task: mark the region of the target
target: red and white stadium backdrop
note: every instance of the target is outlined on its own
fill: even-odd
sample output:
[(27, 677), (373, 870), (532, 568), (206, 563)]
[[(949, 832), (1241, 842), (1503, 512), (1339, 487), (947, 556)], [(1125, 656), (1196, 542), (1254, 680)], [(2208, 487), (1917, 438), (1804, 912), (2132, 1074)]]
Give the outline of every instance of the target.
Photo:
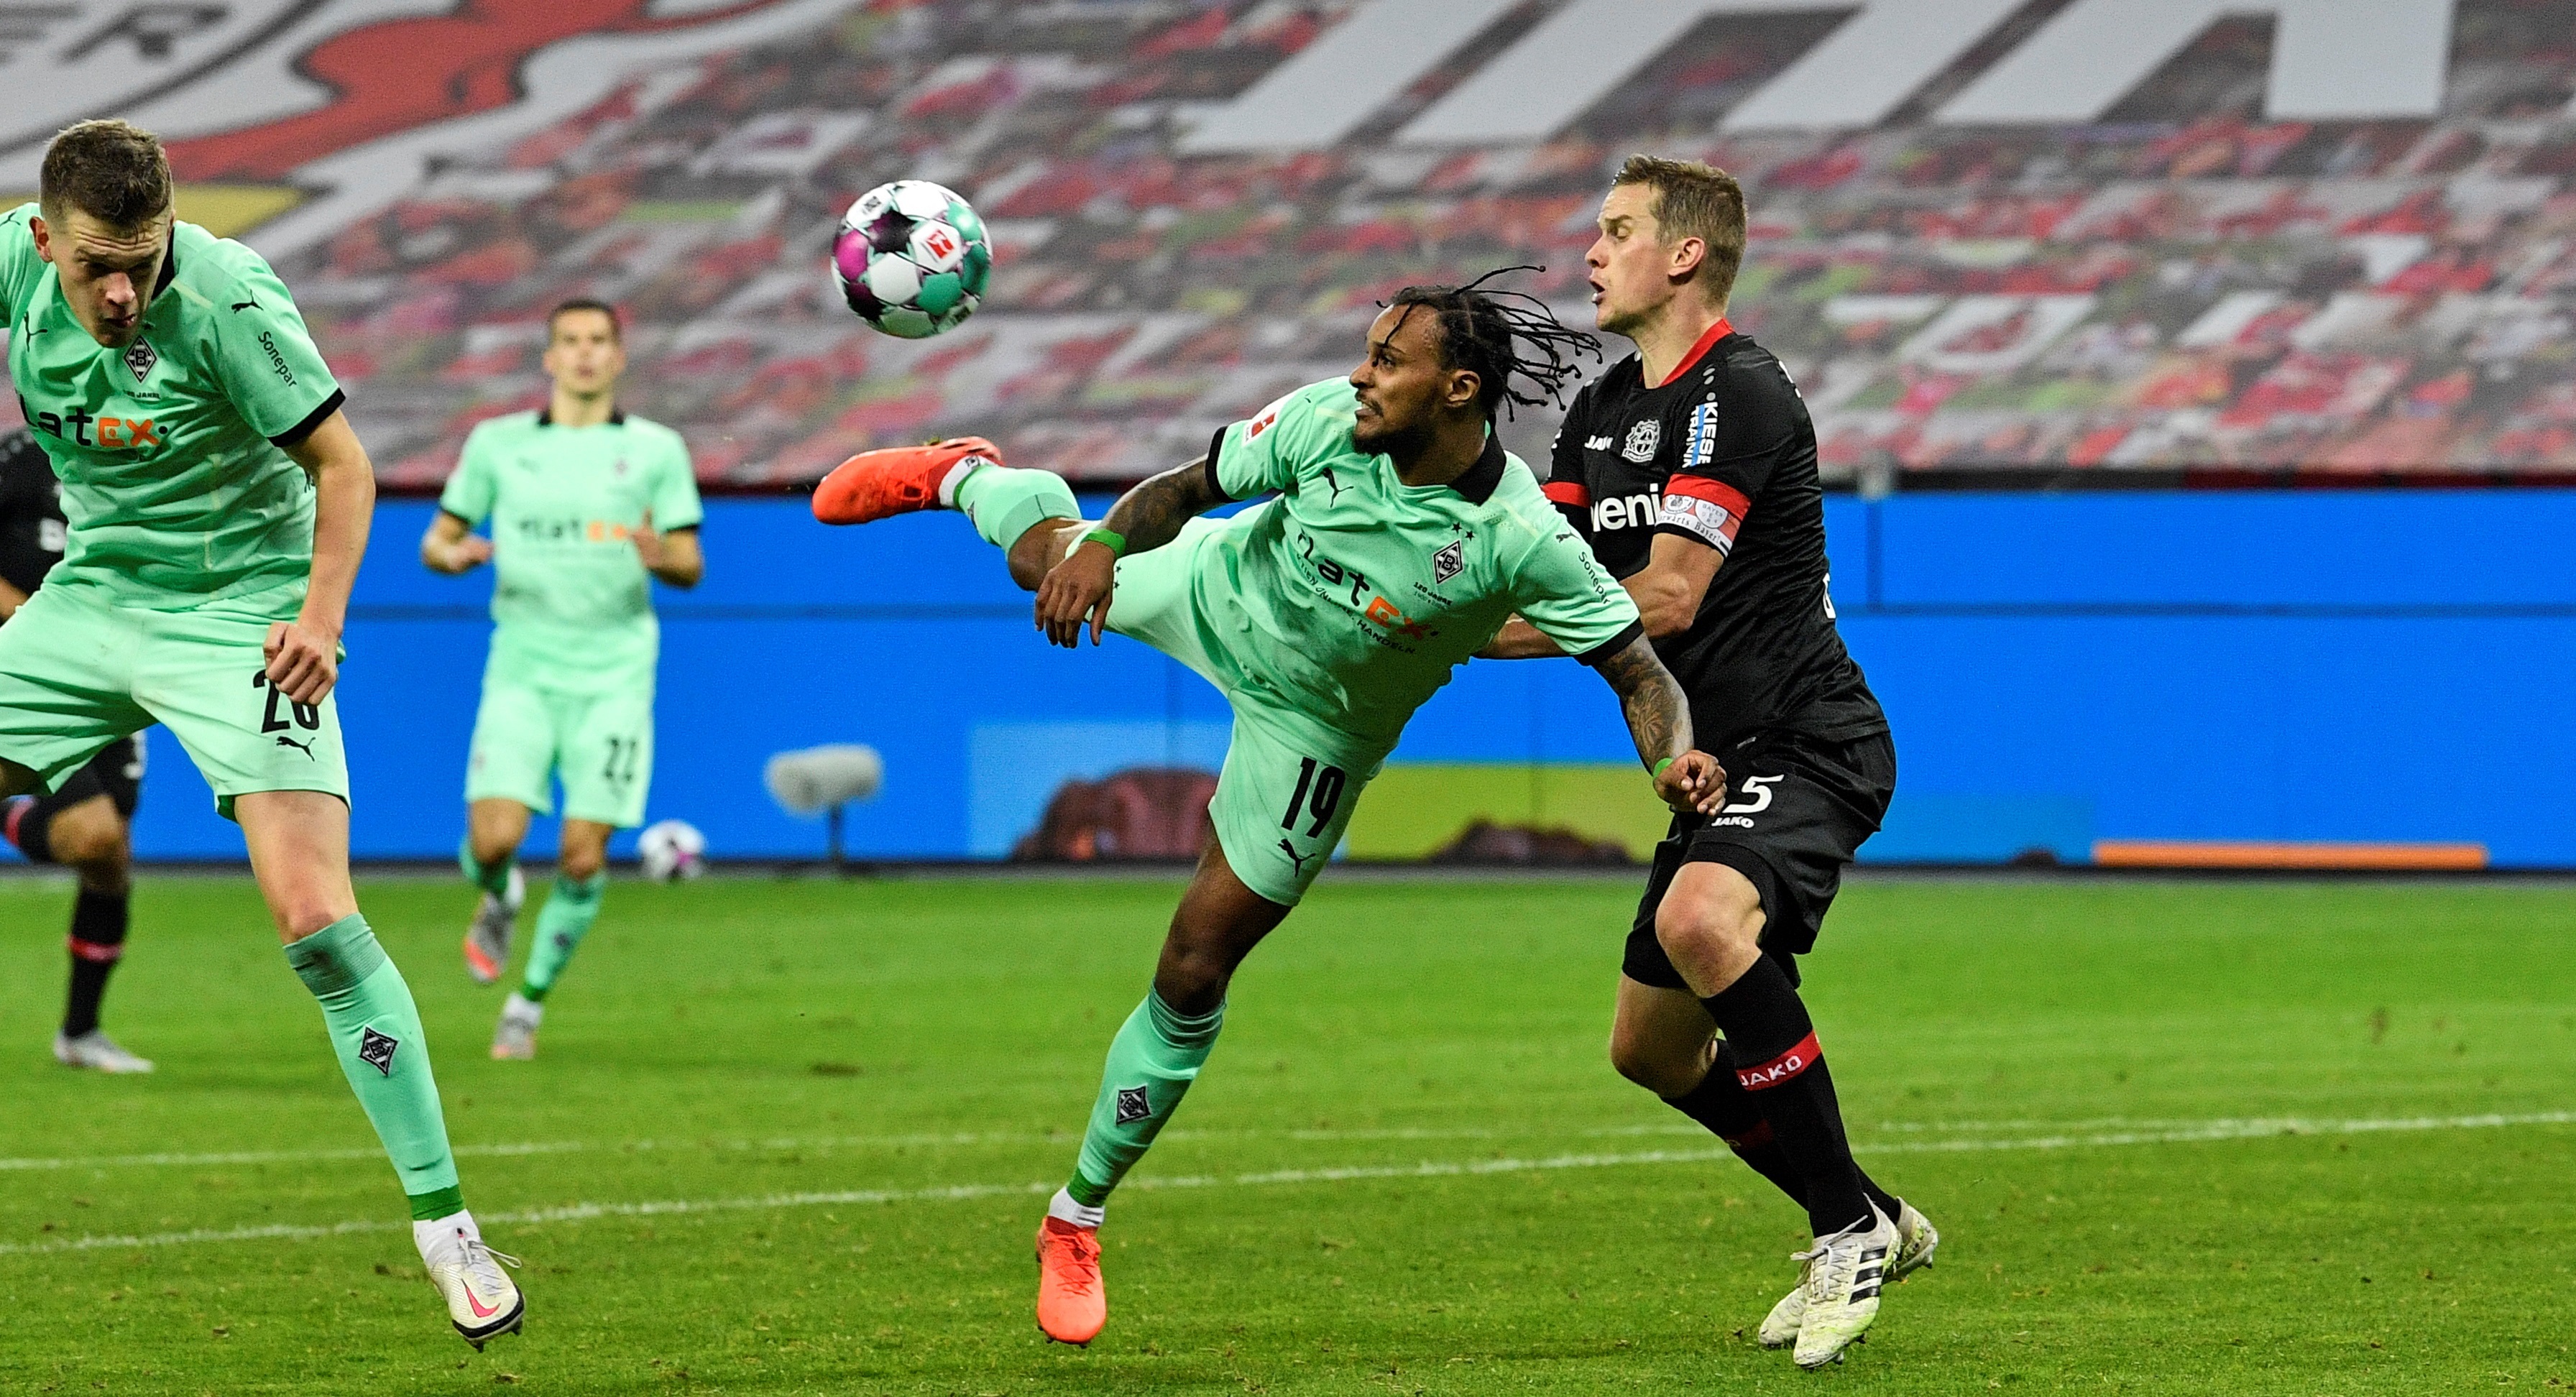
[[(1582, 255), (1606, 174), (1631, 150), (1708, 159), (1747, 182), (1754, 229), (1733, 318), (1784, 356), (1816, 411), (1830, 469), (1983, 477), (2017, 472), (2498, 473), (2542, 480), (2575, 469), (2576, 0), (1080, 0), (1019, 4), (711, 0), (219, 0), (14, 6), (0, 27), (0, 189), (29, 190), (49, 132), (83, 115), (126, 115), (170, 139), (186, 214), (262, 248), (294, 286), (390, 484), (434, 486), (475, 420), (538, 402), (541, 313), (567, 295), (607, 297), (632, 315), (636, 408), (683, 428), (711, 485), (808, 480), (855, 448), (969, 429), (997, 437), (1023, 462), (1108, 482), (1192, 456), (1213, 428), (1300, 382), (1345, 371), (1373, 305), (1406, 282), (1463, 280), (1505, 263), (1543, 263), (1523, 284), (1582, 317)], [(855, 193), (899, 175), (946, 182), (987, 215), (1000, 261), (988, 307), (958, 333), (918, 344), (877, 337), (835, 302), (824, 259), (834, 219)], [(1523, 455), (1542, 461), (1554, 418), (1537, 412), (1507, 429)]]

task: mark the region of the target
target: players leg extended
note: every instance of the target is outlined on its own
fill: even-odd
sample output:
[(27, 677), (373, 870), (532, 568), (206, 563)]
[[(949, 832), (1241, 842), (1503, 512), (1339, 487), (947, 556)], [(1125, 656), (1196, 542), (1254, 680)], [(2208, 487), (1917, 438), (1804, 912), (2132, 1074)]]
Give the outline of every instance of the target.
[(132, 793), (139, 788), (138, 739), (111, 744), (52, 796), (12, 796), (0, 817), (6, 836), (31, 862), (56, 864), (75, 872), (77, 887), (68, 936), (69, 972), (64, 1016), (52, 1047), (62, 1065), (117, 1074), (150, 1072), (155, 1064), (120, 1047), (101, 1027), (101, 1007), (108, 980), (120, 961), (128, 931), (131, 852), (128, 825)]
[(272, 913), (291, 964), (320, 1003), (334, 1049), (410, 1198), (416, 1244), (459, 1332), (478, 1348), (496, 1334), (517, 1331), (524, 1318), (524, 1299), (496, 1262), (508, 1259), (486, 1247), (463, 1199), (418, 1010), (406, 983), (359, 912), (348, 866), (349, 806), (335, 794), (308, 789), (241, 793), (232, 799), (258, 885)]
[(1758, 1336), (1766, 1347), (1796, 1346), (1797, 1362), (1810, 1368), (1833, 1360), (1874, 1320), (1881, 1284), (1929, 1262), (1938, 1237), (1920, 1213), (1872, 1181), (1852, 1159), (1830, 1076), (1812, 1022), (1784, 964), (1762, 948), (1767, 918), (1763, 891), (1739, 863), (1772, 884), (1757, 854), (1728, 847), (1711, 859), (1681, 861), (1652, 905), (1652, 942), (1661, 955), (1632, 956), (1619, 985), (1610, 1052), (1616, 1069), (1724, 1139), (1736, 1154), (1807, 1210), (1815, 1247), (1795, 1257), (1806, 1265), (1799, 1285), (1766, 1316)]
[[(537, 922), (536, 933), (519, 986), (504, 1003), (490, 1050), (495, 1059), (531, 1060), (546, 998), (599, 917), (606, 886), (607, 844), (616, 827), (604, 822), (567, 818), (561, 826), (555, 881)], [(518, 885), (516, 853), (532, 817), (527, 806), (506, 799), (488, 798), (472, 802), (466, 859), (468, 876), (484, 888), (484, 903), (468, 936), (468, 967), (485, 984), (497, 979), (508, 961), (508, 925), (516, 920), (517, 898), (509, 898), (488, 972), (476, 961), (475, 945), (498, 901), (480, 870), (507, 867), (514, 891)]]
[(524, 884), (516, 859), (534, 813), (551, 811), (553, 788), (560, 773), (565, 799), (554, 885), (540, 914), (521, 984), (504, 1002), (490, 1050), (495, 1059), (532, 1059), (547, 997), (598, 918), (604, 900), (608, 841), (618, 828), (639, 823), (651, 765), (651, 689), (648, 681), (603, 696), (555, 692), (495, 675), (487, 678), (473, 736), (467, 790), (469, 828), (459, 863), (482, 895), (463, 947), (469, 974), (488, 985), (504, 973)]

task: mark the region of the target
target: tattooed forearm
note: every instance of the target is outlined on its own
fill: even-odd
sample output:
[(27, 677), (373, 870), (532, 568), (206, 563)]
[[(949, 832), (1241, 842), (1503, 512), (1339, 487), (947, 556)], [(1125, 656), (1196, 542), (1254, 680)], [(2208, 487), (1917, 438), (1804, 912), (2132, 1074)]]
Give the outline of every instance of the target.
[(1172, 541), (1187, 521), (1225, 502), (1210, 489), (1203, 458), (1148, 478), (1121, 497), (1110, 511), (1102, 526), (1123, 536), (1128, 553), (1147, 551)]
[(1618, 695), (1641, 760), (1650, 767), (1667, 757), (1678, 757), (1692, 748), (1694, 738), (1685, 693), (1657, 657), (1650, 641), (1641, 637), (1597, 668)]

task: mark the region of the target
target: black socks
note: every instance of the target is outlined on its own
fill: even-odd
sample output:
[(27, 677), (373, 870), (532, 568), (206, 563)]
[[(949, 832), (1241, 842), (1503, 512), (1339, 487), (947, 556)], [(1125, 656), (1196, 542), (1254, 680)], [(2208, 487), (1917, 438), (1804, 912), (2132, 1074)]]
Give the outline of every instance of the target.
[(71, 970), (62, 1030), (65, 1036), (78, 1038), (98, 1028), (98, 1009), (109, 977), (121, 956), (128, 929), (129, 898), (82, 889), (78, 895), (72, 918), (69, 942)]
[(1702, 1001), (1730, 1046), (1726, 1065), (1749, 1096), (1757, 1098), (1763, 1121), (1800, 1181), (1814, 1236), (1833, 1234), (1870, 1218), (1871, 1202), (1849, 1151), (1829, 1073), (1804, 1004), (1776, 961), (1763, 955), (1734, 984)]

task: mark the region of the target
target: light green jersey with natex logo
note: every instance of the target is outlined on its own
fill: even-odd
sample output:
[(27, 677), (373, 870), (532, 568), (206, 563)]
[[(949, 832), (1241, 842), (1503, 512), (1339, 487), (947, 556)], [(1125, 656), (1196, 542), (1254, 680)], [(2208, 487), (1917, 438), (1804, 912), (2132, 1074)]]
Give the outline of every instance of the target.
[(1490, 435), (1479, 461), (1453, 483), (1424, 486), (1404, 484), (1388, 456), (1360, 451), (1352, 436), (1357, 393), (1346, 380), (1328, 380), (1294, 391), (1251, 420), (1226, 427), (1212, 444), (1207, 467), (1220, 493), (1238, 499), (1275, 491), (1278, 497), (1229, 519), (1193, 584), (1217, 634), (1206, 638), (1236, 670), (1231, 689), (1268, 693), (1274, 705), (1381, 751), (1392, 747), (1408, 718), (1516, 612), (1571, 653), (1593, 664), (1608, 659), (1642, 633), (1633, 601), (1544, 497), (1531, 471)]
[(658, 650), (658, 627), (634, 533), (647, 519), (658, 533), (697, 527), (703, 516), (690, 459), (680, 434), (664, 425), (619, 413), (601, 425), (574, 428), (555, 425), (545, 412), (525, 412), (490, 419), (475, 427), (440, 498), (440, 508), (472, 525), (490, 519), (495, 571), (493, 668), (531, 685), (568, 692), (597, 692), (652, 681)]
[(169, 611), (248, 597), (281, 619), (294, 615), (310, 573), (315, 502), (311, 481), (278, 444), (299, 441), (338, 409), (344, 398), (280, 280), (254, 251), (184, 221), (174, 224), (170, 253), (136, 339), (123, 348), (103, 348), (80, 325), (63, 295), (57, 269), (37, 254), (30, 224), (39, 207), (30, 202), (0, 216), (0, 307), (7, 315), (9, 369), (22, 409), (61, 481), (68, 536), (65, 558), (48, 575), (47, 586), (100, 587), (120, 605)]

